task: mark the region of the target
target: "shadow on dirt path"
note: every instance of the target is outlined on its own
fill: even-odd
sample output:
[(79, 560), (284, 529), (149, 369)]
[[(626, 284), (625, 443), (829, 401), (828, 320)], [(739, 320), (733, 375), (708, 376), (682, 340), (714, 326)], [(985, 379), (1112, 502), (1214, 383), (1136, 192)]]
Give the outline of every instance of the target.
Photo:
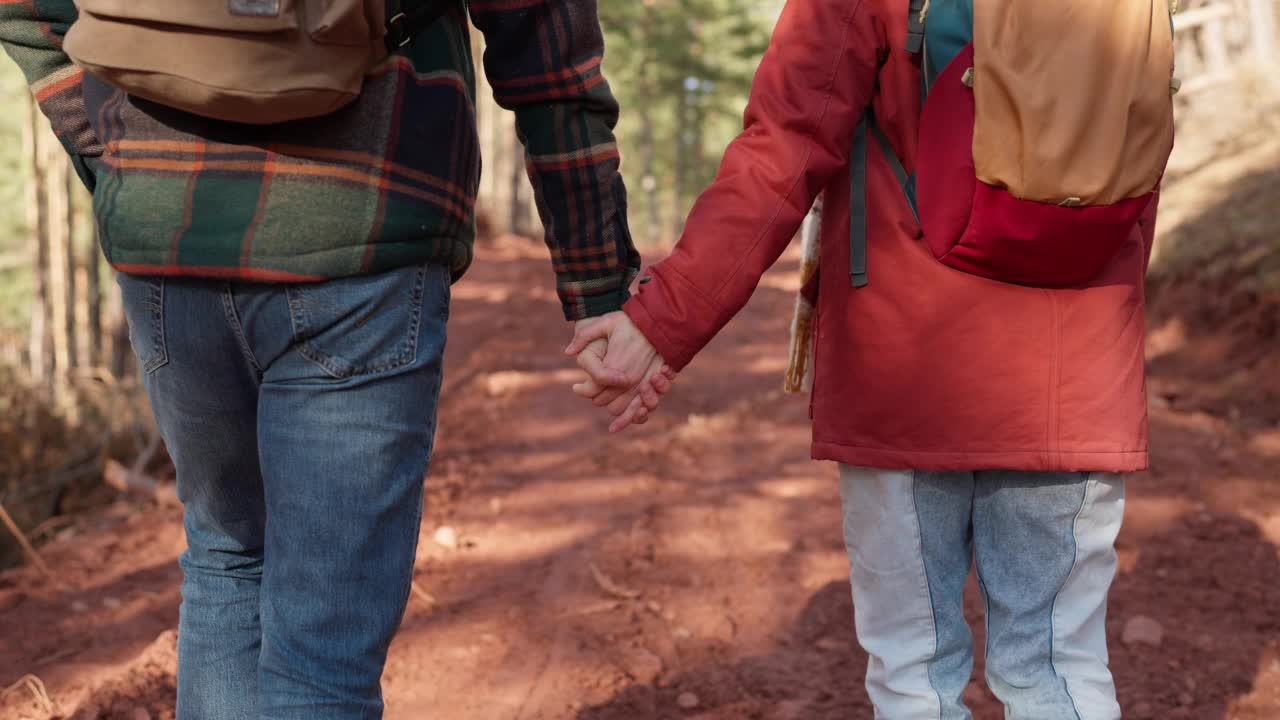
[[(685, 373), (662, 411), (643, 430), (615, 438), (567, 392), (574, 376), (560, 353), (569, 336), (552, 292), (545, 249), (531, 242), (505, 238), (483, 248), (472, 274), (456, 287), (439, 436), (430, 476), (416, 579), (434, 601), (413, 600), (383, 677), (389, 720), (613, 720), (738, 719), (865, 720), (872, 716), (860, 683), (866, 660), (855, 644), (834, 467), (809, 461), (807, 401), (780, 393), (797, 260), (791, 254), (769, 275), (747, 308)], [(1269, 429), (1153, 392), (1153, 471), (1133, 479), (1110, 620), (1114, 665), (1127, 719), (1270, 720), (1280, 716), (1280, 566), (1280, 444), (1270, 444)], [(173, 639), (180, 575), (174, 562), (182, 547), (180, 515), (173, 509), (124, 504), (86, 519), (41, 550), (66, 587), (56, 587), (25, 568), (0, 575), (0, 688), (31, 672), (43, 678), (57, 707), (51, 715), (22, 693), (0, 700), (0, 718), (135, 718), (172, 719)], [(1125, 624), (1140, 614), (1161, 622), (1165, 634), (1158, 648), (1121, 642)], [(998, 707), (979, 683), (968, 692), (982, 720), (999, 718)], [(980, 605), (971, 588), (967, 613), (980, 622)], [(452, 529), (456, 544), (434, 541), (441, 527)], [(696, 695), (697, 707), (679, 707), (684, 693)], [(1159, 380), (1178, 383), (1178, 365)]]

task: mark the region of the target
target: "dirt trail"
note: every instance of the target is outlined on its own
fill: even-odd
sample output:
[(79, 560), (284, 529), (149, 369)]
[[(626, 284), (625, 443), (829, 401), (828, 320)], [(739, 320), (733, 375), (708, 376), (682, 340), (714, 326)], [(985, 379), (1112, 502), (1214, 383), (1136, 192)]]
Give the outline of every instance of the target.
[[(414, 600), (387, 667), (385, 682), (389, 720), (669, 720), (860, 720), (872, 717), (860, 684), (866, 657), (854, 644), (834, 466), (809, 462), (806, 400), (779, 392), (795, 273), (794, 258), (772, 271), (748, 308), (685, 374), (663, 410), (642, 430), (615, 438), (566, 391), (572, 378), (558, 352), (568, 340), (553, 294), (544, 249), (523, 240), (504, 240), (482, 249), (474, 274), (456, 288), (440, 434), (430, 480), (416, 579), (437, 602)], [(1238, 423), (1154, 394), (1152, 423), (1156, 469), (1133, 479), (1110, 618), (1115, 670), (1127, 719), (1276, 720), (1280, 709), (1280, 428)], [(123, 504), (84, 518), (41, 550), (63, 584), (59, 588), (25, 568), (0, 575), (0, 688), (31, 672), (44, 680), (57, 712), (44, 712), (29, 691), (12, 692), (0, 704), (0, 718), (171, 718), (181, 530), (177, 509)], [(1124, 625), (1138, 615), (1156, 618), (1165, 630), (1160, 647), (1121, 642)], [(975, 683), (969, 690), (981, 720), (1000, 718), (995, 702)], [(442, 525), (457, 531), (457, 548), (445, 548), (432, 539)], [(971, 592), (968, 612), (977, 621), (981, 607)]]

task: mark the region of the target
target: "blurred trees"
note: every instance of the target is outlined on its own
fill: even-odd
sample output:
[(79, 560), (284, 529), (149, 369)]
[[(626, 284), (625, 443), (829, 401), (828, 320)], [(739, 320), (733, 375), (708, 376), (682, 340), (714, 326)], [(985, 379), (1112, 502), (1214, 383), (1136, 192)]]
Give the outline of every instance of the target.
[[(713, 178), (723, 146), (741, 129), (741, 114), (755, 66), (766, 46), (782, 0), (609, 0), (598, 5), (607, 43), (604, 72), (623, 109), (617, 133), (623, 158), (622, 170), (629, 188), (629, 220), (637, 243), (650, 244), (677, 236), (691, 200)], [(480, 202), (500, 231), (535, 234), (537, 220), (511, 115), (497, 108), (481, 76), (477, 111), (481, 128), (485, 171)]]
[[(104, 366), (104, 349), (112, 339), (117, 345), (128, 341), (122, 332), (112, 332), (113, 338), (104, 338), (102, 264), (94, 235), (88, 197), (46, 120), (24, 88), (18, 87), (9, 94), (20, 113), (6, 113), (5, 121), (19, 120), (21, 143), (5, 144), (1, 161), (9, 173), (0, 183), (0, 197), (13, 200), (0, 214), (0, 273), (5, 291), (0, 291), (0, 355), (8, 366), (25, 368), (31, 379), (51, 399), (62, 401), (75, 377)], [(127, 367), (111, 367), (118, 377), (128, 372)]]
[(601, 3), (600, 10), (608, 41), (605, 71), (625, 110), (619, 133), (626, 164), (624, 168), (631, 191), (631, 225), (638, 241), (656, 242), (660, 238), (677, 236), (690, 201), (713, 178), (723, 146), (741, 129), (741, 113), (754, 70), (766, 46), (778, 4), (756, 0), (643, 0), (639, 2)]

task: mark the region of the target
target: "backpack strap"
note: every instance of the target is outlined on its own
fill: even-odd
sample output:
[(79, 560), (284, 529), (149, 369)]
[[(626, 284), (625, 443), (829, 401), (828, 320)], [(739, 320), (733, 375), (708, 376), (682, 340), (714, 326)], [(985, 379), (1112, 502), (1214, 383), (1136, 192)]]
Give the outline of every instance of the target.
[(908, 53), (916, 54), (922, 51), (924, 40), (924, 24), (929, 2), (929, 0), (909, 0), (907, 40), (905, 47)]
[(868, 283), (867, 262), (867, 225), (866, 174), (867, 124), (872, 114), (869, 109), (860, 120), (855, 130), (850, 162), (851, 173), (850, 206), (850, 283), (853, 288), (865, 287)]
[(417, 34), (431, 25), (448, 11), (454, 3), (453, 0), (408, 0), (387, 0), (386, 5), (387, 16), (385, 41), (387, 52), (392, 53), (411, 44)]
[(914, 197), (913, 179), (906, 171), (887, 137), (878, 125), (873, 110), (868, 107), (855, 130), (850, 160), (851, 183), (850, 198), (850, 283), (853, 288), (865, 287), (868, 283), (867, 254), (867, 154), (868, 134), (874, 138), (883, 155), (889, 163), (914, 215), (918, 222), (918, 213)]

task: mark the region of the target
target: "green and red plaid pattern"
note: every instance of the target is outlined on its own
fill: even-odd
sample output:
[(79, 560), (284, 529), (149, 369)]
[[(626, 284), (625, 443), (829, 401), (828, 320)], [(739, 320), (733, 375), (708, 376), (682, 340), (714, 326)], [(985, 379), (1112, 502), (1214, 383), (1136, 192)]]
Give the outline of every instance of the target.
[[(32, 89), (91, 190), (105, 256), (117, 269), (128, 273), (233, 278), (253, 281), (300, 282), (382, 271), (426, 261), (448, 263), (459, 277), (472, 260), (480, 155), (475, 120), (475, 81), (468, 24), (461, 8), (445, 16), (371, 75), (359, 100), (332, 115), (272, 126), (247, 126), (199, 118), (130, 97), (80, 72), (60, 49), (63, 34), (77, 16), (73, 0), (0, 0), (0, 42), (26, 73)], [(613, 131), (619, 109), (599, 68), (604, 48), (594, 0), (471, 0), (471, 21), (486, 36), (485, 66), (499, 104), (514, 111), (567, 319), (580, 319), (621, 308), (640, 263), (626, 223), (626, 198)]]

